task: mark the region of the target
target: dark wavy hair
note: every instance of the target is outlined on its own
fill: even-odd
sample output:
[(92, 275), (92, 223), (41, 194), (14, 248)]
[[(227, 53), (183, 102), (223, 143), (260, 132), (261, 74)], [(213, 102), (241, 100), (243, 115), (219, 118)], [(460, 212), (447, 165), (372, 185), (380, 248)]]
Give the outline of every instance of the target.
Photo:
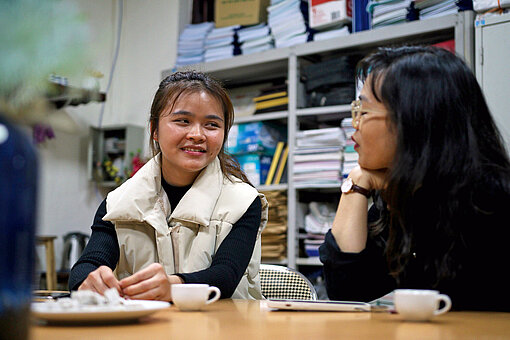
[(369, 81), (374, 97), (384, 104), (389, 113), (390, 124), (397, 134), (396, 155), (386, 177), (387, 188), (376, 197), (376, 204), (382, 211), (381, 219), (370, 228), (373, 235), (386, 235), (386, 255), (391, 274), (399, 281), (405, 276), (405, 268), (411, 258), (418, 257), (435, 281), (429, 283), (435, 287), (441, 280), (455, 277), (462, 265), (455, 260), (457, 255), (465, 249), (462, 240), (463, 223), (470, 223), (469, 216), (476, 214), (490, 214), (490, 207), (481, 203), (478, 194), (490, 190), (509, 192), (510, 163), (499, 132), (493, 120), (479, 85), (472, 72), (462, 60), (449, 51), (437, 47), (413, 46), (394, 48), (381, 48), (358, 63), (357, 77), (361, 82)]
[(242, 170), (237, 160), (226, 152), (225, 147), (228, 138), (228, 134), (234, 122), (234, 111), (232, 103), (227, 93), (220, 82), (206, 74), (194, 71), (185, 71), (183, 72), (176, 72), (168, 76), (162, 80), (152, 102), (149, 124), (150, 134), (150, 146), (153, 156), (161, 152), (159, 144), (154, 138), (155, 133), (158, 127), (160, 117), (163, 113), (167, 112), (170, 105), (170, 111), (181, 96), (185, 94), (205, 92), (217, 100), (222, 105), (225, 125), (223, 144), (218, 155), (220, 165), (224, 175), (230, 180), (232, 175), (251, 185), (246, 175)]

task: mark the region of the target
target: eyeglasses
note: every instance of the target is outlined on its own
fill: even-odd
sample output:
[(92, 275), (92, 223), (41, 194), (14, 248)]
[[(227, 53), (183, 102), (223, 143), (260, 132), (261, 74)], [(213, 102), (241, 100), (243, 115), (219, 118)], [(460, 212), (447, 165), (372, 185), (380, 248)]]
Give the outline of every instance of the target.
[(360, 99), (352, 101), (351, 106), (352, 122), (352, 126), (356, 129), (359, 127), (362, 114), (363, 113), (386, 113), (386, 112), (379, 110), (375, 110), (373, 109), (367, 110), (362, 107), (362, 103)]

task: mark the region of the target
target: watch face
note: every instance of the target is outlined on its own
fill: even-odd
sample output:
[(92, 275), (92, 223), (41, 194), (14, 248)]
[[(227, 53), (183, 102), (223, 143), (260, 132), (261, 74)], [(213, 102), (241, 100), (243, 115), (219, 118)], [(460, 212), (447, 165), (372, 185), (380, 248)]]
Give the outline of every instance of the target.
[(346, 193), (350, 191), (352, 187), (353, 183), (351, 178), (347, 178), (342, 184), (341, 187), (341, 191), (344, 193)]

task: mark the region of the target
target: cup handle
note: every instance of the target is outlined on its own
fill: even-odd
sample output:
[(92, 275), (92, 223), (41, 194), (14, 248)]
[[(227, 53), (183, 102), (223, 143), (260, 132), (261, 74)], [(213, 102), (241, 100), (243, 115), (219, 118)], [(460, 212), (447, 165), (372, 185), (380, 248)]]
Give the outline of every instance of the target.
[(208, 288), (209, 294), (210, 294), (214, 292), (214, 296), (208, 300), (207, 300), (206, 304), (208, 304), (212, 303), (216, 301), (220, 298), (221, 294), (219, 288), (212, 286)]
[(439, 294), (438, 296), (438, 300), (441, 301), (443, 301), (445, 304), (446, 305), (442, 308), (438, 310), (434, 311), (434, 315), (440, 315), (445, 313), (449, 311), (452, 305), (451, 300), (448, 295), (443, 294)]

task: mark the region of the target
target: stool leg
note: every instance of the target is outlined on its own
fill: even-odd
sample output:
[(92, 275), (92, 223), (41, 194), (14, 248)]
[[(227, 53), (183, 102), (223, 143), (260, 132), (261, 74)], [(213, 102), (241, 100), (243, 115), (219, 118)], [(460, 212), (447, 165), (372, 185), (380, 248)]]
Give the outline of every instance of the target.
[(54, 247), (53, 240), (48, 240), (45, 245), (46, 255), (46, 274), (47, 290), (56, 290), (57, 282), (56, 274), (55, 261)]

